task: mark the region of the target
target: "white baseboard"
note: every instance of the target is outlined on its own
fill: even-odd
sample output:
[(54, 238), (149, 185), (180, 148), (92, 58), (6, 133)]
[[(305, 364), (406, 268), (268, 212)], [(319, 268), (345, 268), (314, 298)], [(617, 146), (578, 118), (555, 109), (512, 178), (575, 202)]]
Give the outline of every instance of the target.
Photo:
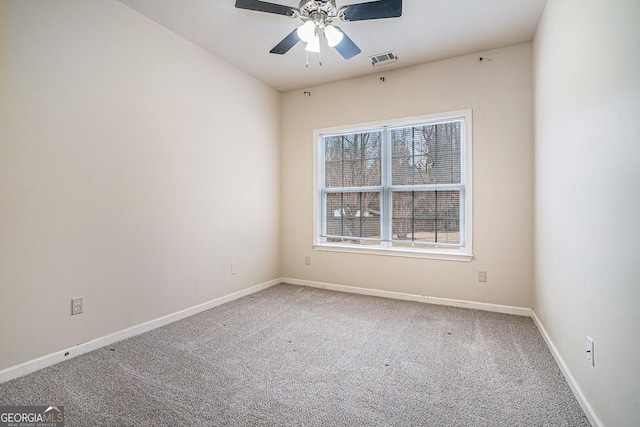
[(59, 351), (41, 357), (0, 371), (0, 383), (2, 383), (39, 370), (80, 355), (128, 338), (132, 337), (182, 319), (223, 304), (268, 288), (282, 282), (281, 277), (231, 294), (230, 294), (187, 309), (158, 318), (78, 345)]
[(393, 299), (428, 303), (433, 304), (472, 309), (516, 315), (530, 317), (532, 312), (530, 308), (502, 305), (436, 297), (372, 289), (347, 286), (304, 280), (289, 278), (282, 278), (282, 282), (290, 284), (331, 290), (343, 292), (382, 297)]
[(532, 309), (532, 318), (537, 327), (544, 339), (549, 349), (573, 393), (592, 426), (597, 427), (603, 427), (604, 425), (595, 413), (592, 407), (584, 395), (582, 391), (556, 347), (539, 319)]

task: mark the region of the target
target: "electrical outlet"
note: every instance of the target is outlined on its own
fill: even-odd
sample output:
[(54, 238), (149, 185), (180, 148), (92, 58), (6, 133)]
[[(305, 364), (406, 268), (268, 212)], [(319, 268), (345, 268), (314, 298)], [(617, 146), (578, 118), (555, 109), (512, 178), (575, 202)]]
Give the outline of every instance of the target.
[(591, 365), (591, 366), (595, 366), (594, 363), (594, 343), (593, 339), (588, 336), (586, 338), (586, 353), (587, 359)]
[(234, 275), (238, 273), (238, 264), (234, 262), (234, 263), (231, 264), (231, 274)]
[(311, 263), (311, 261), (310, 256), (305, 256), (305, 265), (310, 265)]
[(478, 271), (478, 282), (487, 282), (487, 272), (485, 271)]
[(75, 315), (83, 313), (83, 298), (81, 297), (79, 298), (73, 298), (71, 301), (71, 315)]

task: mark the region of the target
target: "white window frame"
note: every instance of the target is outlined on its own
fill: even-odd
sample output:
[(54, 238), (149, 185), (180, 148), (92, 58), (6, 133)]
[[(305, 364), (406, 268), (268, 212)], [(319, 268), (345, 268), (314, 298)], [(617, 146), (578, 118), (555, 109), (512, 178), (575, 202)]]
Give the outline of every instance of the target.
[[(473, 203), (472, 181), (472, 109), (463, 110), (412, 117), (320, 129), (316, 129), (313, 133), (314, 143), (314, 195), (313, 200), (314, 222), (314, 235), (313, 246), (314, 250), (363, 254), (460, 261), (470, 262), (473, 257), (472, 245)], [(462, 119), (464, 124), (463, 140), (464, 148), (461, 154), (461, 164), (464, 168), (461, 177), (463, 189), (461, 193), (461, 214), (460, 235), (464, 245), (459, 248), (452, 249), (413, 247), (415, 248), (360, 245), (340, 243), (326, 242), (321, 239), (324, 180), (324, 150), (323, 137), (333, 134), (342, 133), (356, 133), (403, 126), (421, 125)], [(447, 190), (447, 185), (439, 185), (439, 189)], [(383, 228), (389, 225), (381, 224)]]

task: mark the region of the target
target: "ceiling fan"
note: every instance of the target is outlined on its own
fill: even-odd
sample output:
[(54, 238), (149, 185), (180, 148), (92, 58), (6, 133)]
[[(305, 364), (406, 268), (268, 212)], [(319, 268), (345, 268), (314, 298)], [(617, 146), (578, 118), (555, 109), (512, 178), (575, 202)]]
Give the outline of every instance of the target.
[(305, 51), (310, 52), (320, 53), (320, 35), (324, 35), (330, 47), (334, 47), (345, 59), (349, 59), (359, 54), (362, 50), (338, 27), (333, 25), (334, 18), (344, 22), (368, 20), (398, 17), (402, 16), (402, 0), (380, 0), (348, 5), (340, 8), (336, 7), (336, 0), (301, 0), (298, 8), (256, 0), (236, 0), (235, 7), (237, 8), (283, 15), (302, 20), (303, 24), (294, 30), (272, 49), (269, 53), (278, 54), (284, 54), (301, 41), (306, 43)]

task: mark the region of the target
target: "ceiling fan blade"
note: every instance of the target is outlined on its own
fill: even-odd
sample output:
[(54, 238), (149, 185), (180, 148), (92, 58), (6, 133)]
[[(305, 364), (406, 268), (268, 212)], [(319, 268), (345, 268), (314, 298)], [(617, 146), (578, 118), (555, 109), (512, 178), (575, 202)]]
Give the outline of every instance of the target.
[(344, 19), (347, 21), (355, 21), (368, 20), (399, 17), (402, 16), (402, 0), (379, 0), (375, 1), (355, 4), (345, 6), (344, 13)]
[(277, 54), (283, 54), (287, 52), (300, 41), (300, 39), (297, 33), (297, 28), (296, 28), (270, 51), (270, 53)]
[(343, 37), (341, 42), (334, 47), (343, 57), (343, 58), (347, 60), (361, 53), (361, 49), (339, 28), (335, 27), (343, 33)]
[(258, 0), (236, 0), (235, 7), (237, 8), (283, 15), (293, 17), (297, 9), (291, 7), (262, 1)]

